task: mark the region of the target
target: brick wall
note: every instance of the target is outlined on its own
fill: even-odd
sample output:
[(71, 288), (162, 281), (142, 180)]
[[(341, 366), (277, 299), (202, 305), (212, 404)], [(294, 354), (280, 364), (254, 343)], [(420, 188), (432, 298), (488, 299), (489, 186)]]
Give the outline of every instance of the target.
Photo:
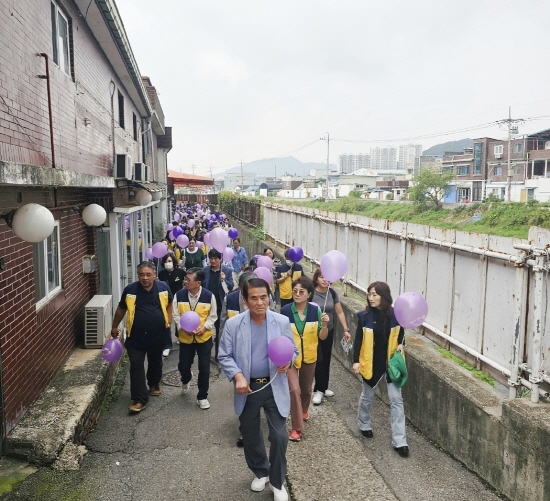
[[(50, 69), (56, 163), (58, 168), (98, 175), (111, 175), (113, 151), (111, 116), (111, 93), (114, 93), (115, 131), (115, 153), (131, 153), (134, 163), (141, 160), (141, 144), (133, 140), (132, 113), (140, 115), (72, 2), (59, 0), (58, 5), (71, 21), (74, 53), (74, 75), (67, 75), (50, 60)], [(46, 53), (52, 58), (52, 44), (50, 2), (31, 0), (1, 0), (0, 7), (2, 26), (0, 33), (0, 160), (31, 165), (51, 166), (51, 154), (46, 81), (37, 76), (45, 74), (45, 60), (37, 53)], [(118, 125), (118, 90), (124, 95), (125, 111), (125, 130)], [(90, 119), (90, 124), (85, 126), (85, 118)]]
[(109, 211), (108, 190), (97, 190), (93, 192), (82, 189), (61, 188), (57, 190), (57, 208), (55, 208), (55, 197), (50, 189), (27, 188), (19, 192), (23, 198), (21, 204), (16, 204), (17, 190), (12, 187), (0, 187), (0, 212), (4, 213), (11, 207), (31, 202), (39, 202), (49, 208), (60, 223), (62, 267), (62, 290), (40, 309), (36, 309), (32, 245), (19, 239), (4, 222), (0, 223), (0, 256), (6, 261), (6, 270), (0, 273), (0, 344), (2, 351), (2, 379), (6, 433), (10, 431), (28, 408), (39, 396), (60, 368), (79, 340), (83, 339), (84, 323), (83, 307), (97, 291), (98, 283), (97, 274), (82, 274), (82, 255), (95, 253), (95, 243), (94, 230), (85, 226), (79, 213), (73, 210), (75, 205), (85, 205), (93, 201), (101, 202)]

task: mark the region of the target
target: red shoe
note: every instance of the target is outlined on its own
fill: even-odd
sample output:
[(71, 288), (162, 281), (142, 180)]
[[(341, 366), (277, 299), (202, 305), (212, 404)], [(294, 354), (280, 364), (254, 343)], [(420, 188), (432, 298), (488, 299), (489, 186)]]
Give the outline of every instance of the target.
[(301, 432), (293, 429), (290, 434), (289, 436), (289, 440), (293, 441), (298, 442), (301, 440)]
[(307, 412), (303, 412), (303, 419), (306, 423), (308, 421), (309, 417), (309, 413)]

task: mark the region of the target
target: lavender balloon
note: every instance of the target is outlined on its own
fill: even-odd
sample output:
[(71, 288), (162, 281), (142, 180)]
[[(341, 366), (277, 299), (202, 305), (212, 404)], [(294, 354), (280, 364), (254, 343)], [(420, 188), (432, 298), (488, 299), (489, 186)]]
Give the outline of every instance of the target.
[(210, 234), (208, 233), (206, 233), (203, 238), (204, 243), (208, 246), (210, 246)]
[(334, 250), (325, 254), (321, 259), (320, 267), (324, 278), (331, 283), (336, 282), (344, 276), (347, 270), (348, 265), (346, 256), (341, 251)]
[(106, 361), (112, 363), (118, 361), (121, 357), (123, 353), (124, 349), (122, 343), (116, 338), (111, 338), (106, 341), (102, 349), (102, 358)]
[(154, 256), (152, 252), (152, 248), (147, 248), (144, 253), (147, 260), (152, 260)]
[(174, 235), (173, 231), (170, 231), (168, 235), (168, 237), (170, 241), (174, 241), (176, 239)]
[(233, 249), (229, 247), (226, 247), (223, 251), (223, 258), (224, 262), (227, 262), (232, 261), (233, 257), (234, 259), (234, 254), (235, 254)]
[(295, 348), (293, 342), (288, 337), (282, 336), (277, 336), (268, 343), (267, 353), (270, 360), (277, 366), (285, 366), (291, 361), (295, 352)]
[(188, 224), (189, 228), (192, 229), (195, 225), (195, 220), (193, 219), (189, 219)]
[(189, 244), (189, 238), (185, 235), (179, 235), (176, 239), (177, 244), (182, 248), (186, 248)]
[(257, 267), (254, 271), (254, 272), (258, 278), (265, 280), (268, 284), (271, 284), (273, 280), (273, 276), (271, 270), (265, 267)]
[(394, 314), (399, 324), (406, 329), (411, 329), (421, 326), (427, 317), (428, 311), (428, 305), (424, 298), (419, 294), (415, 292), (405, 292), (397, 298), (394, 304)]
[(187, 311), (181, 316), (180, 321), (180, 326), (184, 331), (188, 332), (192, 332), (198, 328), (200, 324), (200, 317), (196, 312), (192, 311)]
[(162, 242), (158, 242), (153, 245), (152, 249), (152, 253), (154, 257), (159, 258), (159, 259), (165, 256), (168, 252), (167, 245)]
[(170, 223), (169, 223), (165, 225), (165, 231), (172, 231), (174, 228), (174, 226)]
[(268, 256), (263, 255), (258, 257), (257, 262), (257, 266), (260, 267), (264, 267), (270, 270), (274, 269), (273, 268), (273, 260)]

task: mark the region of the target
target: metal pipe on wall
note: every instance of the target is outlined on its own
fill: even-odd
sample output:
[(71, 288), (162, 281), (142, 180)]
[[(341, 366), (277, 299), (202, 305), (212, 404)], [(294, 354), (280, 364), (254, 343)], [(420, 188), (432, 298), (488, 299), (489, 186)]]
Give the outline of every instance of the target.
[(49, 56), (45, 53), (39, 53), (40, 56), (44, 57), (45, 61), (46, 71), (46, 75), (39, 75), (39, 78), (45, 79), (47, 83), (47, 92), (48, 108), (49, 118), (50, 140), (51, 146), (52, 164), (52, 168), (56, 168), (55, 151), (54, 141), (53, 120), (52, 106), (51, 93), (50, 78), (49, 65)]

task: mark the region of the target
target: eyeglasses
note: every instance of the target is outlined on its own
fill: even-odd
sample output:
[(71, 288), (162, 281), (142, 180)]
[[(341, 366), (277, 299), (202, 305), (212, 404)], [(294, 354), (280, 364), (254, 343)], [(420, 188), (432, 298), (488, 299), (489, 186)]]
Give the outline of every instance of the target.
[(195, 280), (190, 278), (186, 276), (184, 279), (184, 282), (194, 282)]
[(308, 291), (305, 289), (294, 289), (293, 288), (292, 293), (296, 295), (301, 295), (299, 296), (306, 294)]

